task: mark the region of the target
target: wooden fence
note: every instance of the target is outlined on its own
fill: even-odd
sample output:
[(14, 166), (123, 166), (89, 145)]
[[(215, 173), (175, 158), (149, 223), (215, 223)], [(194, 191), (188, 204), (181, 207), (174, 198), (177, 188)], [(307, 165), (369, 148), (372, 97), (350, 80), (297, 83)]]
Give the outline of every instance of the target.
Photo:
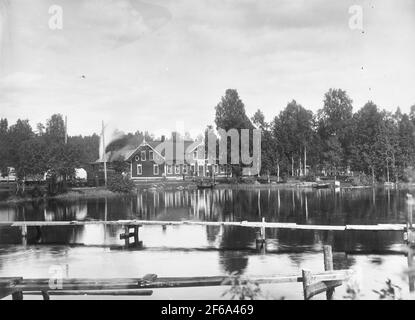
[[(119, 296), (146, 296), (154, 294), (152, 289), (193, 287), (216, 286), (227, 286), (231, 285), (230, 277), (226, 276), (190, 277), (161, 277), (159, 278), (155, 275), (147, 275), (140, 278), (77, 279), (71, 278), (61, 278), (57, 283), (52, 279), (26, 279), (19, 277), (0, 278), (0, 299), (11, 295), (13, 300), (22, 300), (25, 295), (42, 295), (44, 300), (49, 300), (51, 295), (97, 295), (102, 296), (106, 295)], [(315, 273), (308, 270), (302, 270), (301, 276), (297, 274), (289, 275), (257, 276), (250, 277), (245, 280), (241, 279), (241, 285), (249, 281), (261, 284), (295, 283), (300, 282), (303, 284), (303, 293), (306, 300), (320, 293), (326, 292), (327, 299), (332, 299), (335, 287), (339, 286), (354, 273), (350, 270), (333, 270), (333, 258), (331, 246), (324, 246), (324, 271)]]

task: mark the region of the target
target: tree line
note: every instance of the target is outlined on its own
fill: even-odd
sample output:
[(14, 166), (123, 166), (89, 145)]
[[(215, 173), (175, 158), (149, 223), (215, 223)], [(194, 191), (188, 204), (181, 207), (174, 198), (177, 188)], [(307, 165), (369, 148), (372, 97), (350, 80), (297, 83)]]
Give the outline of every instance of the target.
[(243, 128), (250, 129), (254, 126), (262, 130), (261, 155), (261, 174), (293, 176), (317, 175), (338, 175), (356, 172), (367, 175), (371, 178), (372, 182), (379, 181), (405, 181), (413, 174), (415, 163), (415, 105), (411, 107), (409, 114), (403, 113), (399, 108), (393, 113), (380, 108), (372, 101), (367, 102), (360, 110), (353, 112), (353, 101), (343, 89), (331, 89), (325, 94), (322, 108), (315, 113), (293, 100), (278, 114), (268, 123), (263, 113), (259, 108), (250, 119), (246, 114), (245, 107), (236, 90), (228, 89), (217, 106), (215, 121), (217, 128), (223, 128), (227, 130), (234, 128)]
[[(389, 112), (379, 107), (372, 101), (367, 102), (361, 109), (353, 112), (353, 101), (343, 89), (330, 89), (324, 96), (322, 108), (315, 113), (293, 100), (268, 123), (263, 113), (259, 108), (251, 118), (247, 115), (244, 104), (236, 89), (228, 89), (215, 108), (215, 123), (217, 129), (261, 129), (261, 174), (279, 176), (340, 175), (355, 172), (367, 175), (373, 181), (406, 181), (414, 173), (415, 161), (415, 105), (411, 107), (409, 114), (402, 113), (398, 107), (396, 112)], [(42, 175), (46, 172), (64, 176), (71, 176), (76, 168), (95, 161), (100, 157), (99, 150), (100, 136), (96, 134), (88, 136), (72, 136), (66, 137), (65, 122), (61, 114), (54, 114), (44, 124), (38, 123), (34, 131), (28, 120), (18, 119), (15, 124), (9, 126), (7, 119), (0, 119), (0, 170), (4, 176), (7, 172), (7, 167), (14, 167), (19, 180), (29, 176)], [(130, 145), (138, 146), (145, 136), (147, 140), (154, 140), (154, 136), (146, 132), (129, 133), (108, 144), (106, 151), (115, 151)], [(240, 172), (237, 165), (231, 169)], [(205, 133), (213, 126), (207, 126)]]
[(65, 122), (61, 114), (54, 114), (47, 120), (45, 124), (39, 123), (34, 131), (28, 120), (18, 119), (15, 124), (9, 126), (8, 120), (5, 118), (0, 119), (0, 171), (3, 176), (8, 175), (8, 168), (11, 167), (15, 169), (16, 176), (20, 180), (28, 179), (41, 180), (45, 173), (54, 176), (70, 177), (74, 175), (75, 169), (85, 163), (96, 161), (98, 158), (100, 137), (95, 134), (88, 136), (66, 136)]

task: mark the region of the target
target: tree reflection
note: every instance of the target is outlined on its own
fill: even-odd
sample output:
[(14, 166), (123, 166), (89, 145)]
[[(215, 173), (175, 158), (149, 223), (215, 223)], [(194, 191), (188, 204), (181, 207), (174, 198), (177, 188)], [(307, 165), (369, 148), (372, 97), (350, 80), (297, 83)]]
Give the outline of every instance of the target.
[[(220, 262), (225, 272), (230, 273), (236, 271), (242, 273), (246, 268), (248, 264), (248, 256), (246, 251), (244, 252), (248, 247), (251, 247), (255, 238), (255, 233), (254, 229), (250, 228), (238, 227), (224, 227), (220, 243), (220, 249), (232, 249), (228, 251), (224, 250), (219, 252)], [(235, 250), (240, 249), (242, 250)]]

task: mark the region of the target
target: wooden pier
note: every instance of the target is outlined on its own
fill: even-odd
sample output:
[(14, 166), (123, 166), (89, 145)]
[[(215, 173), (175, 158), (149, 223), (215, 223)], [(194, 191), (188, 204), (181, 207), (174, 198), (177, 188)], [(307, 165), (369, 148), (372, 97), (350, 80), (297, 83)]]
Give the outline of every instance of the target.
[(70, 226), (74, 227), (92, 225), (119, 226), (123, 228), (124, 232), (120, 234), (120, 239), (124, 240), (124, 247), (134, 249), (141, 248), (143, 244), (139, 239), (139, 229), (143, 226), (161, 226), (164, 232), (168, 226), (224, 226), (254, 228), (258, 230), (255, 242), (256, 249), (262, 252), (266, 251), (267, 244), (266, 233), (266, 229), (310, 230), (315, 231), (394, 231), (403, 233), (403, 239), (411, 243), (415, 243), (415, 230), (407, 224), (387, 224), (365, 225), (303, 225), (294, 223), (276, 222), (266, 222), (264, 217), (261, 222), (253, 222), (243, 221), (239, 222), (227, 221), (220, 222), (204, 221), (167, 221), (145, 220), (121, 220), (107, 221), (99, 220), (77, 221), (0, 221), (0, 227), (5, 227), (20, 228), (21, 231), (22, 243), (27, 246), (27, 238), (28, 228), (36, 228), (39, 235), (42, 234), (41, 229), (48, 227), (57, 227)]
[[(51, 285), (51, 279), (26, 279), (19, 277), (0, 278), (0, 299), (11, 295), (13, 300), (22, 300), (25, 295), (42, 295), (44, 300), (49, 300), (50, 296), (55, 295), (98, 295), (102, 296), (106, 295), (119, 296), (146, 296), (154, 294), (152, 289), (196, 287), (215, 286), (228, 286), (232, 283), (230, 276), (186, 277), (157, 277), (154, 273), (140, 278), (126, 278), (80, 279), (66, 278), (60, 279), (60, 285), (59, 289)], [(248, 281), (255, 282), (259, 284), (299, 283), (303, 283), (303, 289), (304, 299), (308, 300), (315, 295), (326, 292), (327, 299), (332, 299), (335, 287), (340, 286), (352, 276), (353, 271), (349, 270), (333, 270), (333, 259), (331, 246), (324, 246), (324, 271), (313, 273), (308, 270), (302, 270), (301, 274), (263, 276), (251, 276), (246, 280), (241, 279), (242, 285)]]
[(202, 221), (167, 221), (145, 220), (118, 220), (112, 221), (93, 220), (89, 221), (0, 221), (0, 227), (18, 227), (22, 228), (27, 227), (67, 226), (103, 225), (134, 226), (136, 225), (141, 226), (148, 225), (171, 226), (190, 225), (213, 226), (234, 226), (256, 228), (284, 229), (299, 230), (315, 230), (338, 231), (358, 230), (361, 231), (404, 231), (407, 226), (406, 224), (387, 224), (365, 225), (312, 225), (292, 223), (276, 222), (265, 222), (265, 219), (261, 222), (247, 222), (249, 221), (233, 222), (226, 221), (222, 222)]

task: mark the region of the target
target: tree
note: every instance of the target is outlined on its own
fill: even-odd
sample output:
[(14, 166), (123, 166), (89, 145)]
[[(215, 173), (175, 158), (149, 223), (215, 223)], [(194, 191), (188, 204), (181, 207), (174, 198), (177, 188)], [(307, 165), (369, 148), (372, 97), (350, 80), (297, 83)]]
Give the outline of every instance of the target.
[(60, 176), (64, 178), (73, 176), (75, 172), (75, 168), (79, 167), (81, 165), (80, 160), (82, 152), (78, 146), (72, 143), (65, 144), (61, 143), (62, 144), (57, 144), (49, 145), (48, 149), (46, 165), (52, 175), (54, 174)]
[(7, 173), (7, 168), (9, 164), (9, 159), (8, 154), (9, 146), (8, 127), (8, 123), (7, 119), (0, 119), (0, 172), (4, 177)]
[(221, 98), (221, 102), (216, 106), (215, 111), (216, 111), (215, 122), (218, 130), (220, 128), (227, 131), (231, 129), (254, 129), (251, 122), (246, 114), (244, 103), (242, 101), (239, 97), (237, 90), (233, 89), (227, 89), (225, 95)]
[(403, 175), (404, 171), (409, 167), (413, 167), (415, 164), (415, 124), (410, 119), (408, 115), (404, 114), (398, 126), (399, 144), (397, 161), (400, 169), (400, 174)]
[(19, 162), (17, 168), (18, 176), (22, 177), (26, 177), (29, 175), (36, 178), (39, 180), (43, 179), (44, 173), (48, 170), (47, 161), (47, 151), (48, 147), (45, 141), (42, 137), (36, 136), (22, 143), (22, 144), (19, 148)]
[(34, 134), (28, 120), (24, 120), (18, 119), (16, 123), (9, 128), (8, 135), (8, 147), (7, 151), (8, 155), (8, 166), (15, 167), (18, 178), (23, 178), (19, 174), (19, 172), (23, 172), (19, 168), (20, 159), (19, 150), (21, 145), (25, 142), (33, 138)]
[(285, 157), (285, 163), (289, 162), (291, 163), (291, 167), (290, 171), (292, 176), (296, 175), (294, 167), (295, 160), (298, 160), (299, 176), (304, 173), (302, 163), (306, 166), (306, 162), (301, 159), (306, 159), (307, 151), (307, 147), (312, 140), (314, 135), (313, 126), (313, 114), (311, 111), (304, 108), (294, 100), (292, 100), (283, 111), (280, 112), (279, 116), (274, 118), (272, 127), (273, 135), (278, 145), (277, 149), (279, 154)]
[(79, 160), (80, 164), (87, 164), (95, 161), (100, 158), (99, 150), (100, 138), (96, 133), (90, 136), (72, 136), (68, 137), (68, 144), (76, 145), (79, 149), (81, 154)]
[(381, 132), (383, 117), (374, 103), (370, 101), (364, 105), (365, 106), (354, 115), (354, 125), (353, 129), (354, 133), (353, 150), (353, 168), (360, 171), (363, 171), (372, 175), (372, 182), (375, 183), (376, 169), (383, 166), (383, 155), (380, 151), (382, 132)]
[(268, 175), (273, 174), (277, 174), (278, 180), (280, 175), (279, 172), (279, 162), (281, 157), (278, 152), (276, 141), (273, 136), (271, 129), (271, 125), (265, 121), (265, 117), (262, 111), (259, 108), (251, 119), (253, 123), (257, 128), (261, 130), (261, 171)]
[(345, 91), (338, 89), (330, 89), (325, 95), (323, 108), (318, 111), (318, 130), (317, 130), (323, 144), (322, 162), (330, 166), (336, 167), (341, 164), (345, 166), (349, 164), (351, 152), (351, 126), (353, 114), (353, 110), (352, 101)]
[[(215, 109), (216, 112), (215, 119), (217, 130), (222, 129), (227, 132), (231, 129), (237, 130), (239, 134), (239, 159), (241, 159), (241, 151), (243, 142), (241, 138), (241, 129), (255, 129), (246, 113), (244, 104), (239, 97), (237, 90), (228, 88)], [(240, 160), (239, 164), (232, 164), (232, 172), (236, 175), (240, 175), (242, 168), (242, 164)], [(231, 145), (227, 142), (227, 163), (231, 164)], [(250, 135), (249, 147), (252, 147), (252, 136)]]
[(50, 117), (47, 121), (45, 134), (47, 141), (48, 139), (50, 143), (63, 143), (65, 140), (66, 129), (65, 126), (65, 122), (61, 114), (55, 114)]
[(409, 117), (410, 119), (414, 124), (415, 126), (415, 104), (411, 106), (410, 111)]

